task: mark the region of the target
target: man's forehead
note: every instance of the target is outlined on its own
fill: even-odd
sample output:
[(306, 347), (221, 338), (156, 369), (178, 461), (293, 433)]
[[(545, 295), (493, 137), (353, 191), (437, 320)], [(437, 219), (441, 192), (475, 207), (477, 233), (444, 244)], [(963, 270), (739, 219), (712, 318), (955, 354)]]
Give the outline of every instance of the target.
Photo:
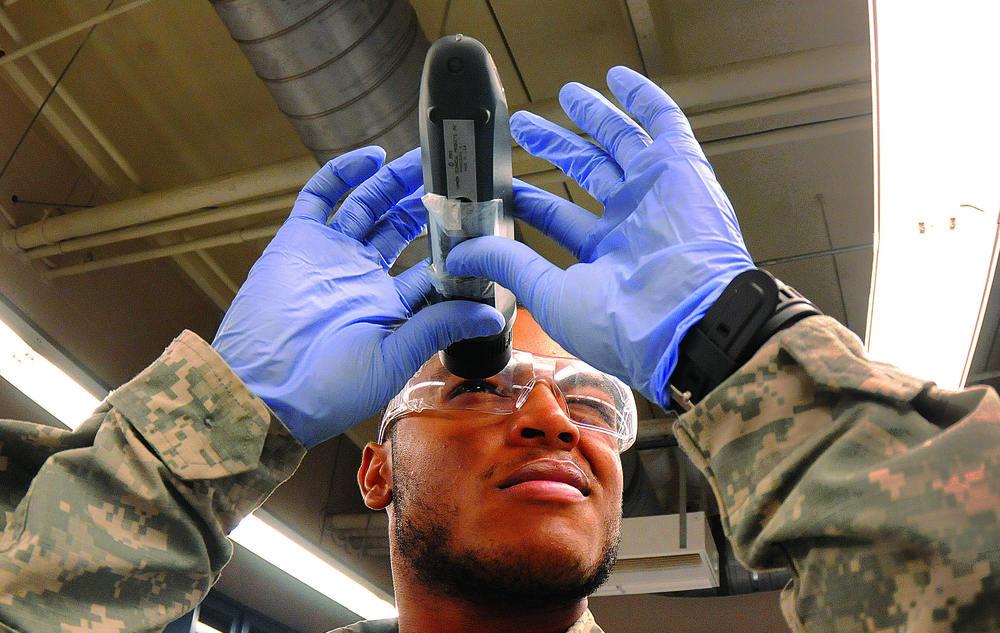
[(574, 358), (568, 352), (546, 334), (526, 309), (519, 307), (513, 326), (513, 348), (542, 356)]

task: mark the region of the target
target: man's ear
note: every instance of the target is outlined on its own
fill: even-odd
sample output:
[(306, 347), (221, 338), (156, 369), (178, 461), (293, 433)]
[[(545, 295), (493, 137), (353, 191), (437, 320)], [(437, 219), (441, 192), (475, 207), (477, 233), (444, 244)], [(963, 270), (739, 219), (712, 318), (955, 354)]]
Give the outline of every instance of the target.
[(364, 447), (362, 461), (358, 474), (358, 481), (364, 501), (367, 507), (374, 510), (381, 510), (387, 507), (392, 501), (392, 470), (391, 451), (389, 447), (389, 441), (381, 445), (370, 442)]

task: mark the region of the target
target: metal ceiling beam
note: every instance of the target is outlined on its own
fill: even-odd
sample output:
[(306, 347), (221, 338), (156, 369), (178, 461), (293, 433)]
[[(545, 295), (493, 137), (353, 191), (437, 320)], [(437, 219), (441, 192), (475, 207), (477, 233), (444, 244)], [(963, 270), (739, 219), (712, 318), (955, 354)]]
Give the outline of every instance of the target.
[[(870, 131), (872, 123), (870, 113), (831, 121), (823, 121), (732, 137), (703, 142), (702, 148), (707, 158), (733, 152), (759, 148), (861, 131)], [(543, 188), (559, 184), (567, 179), (562, 172), (543, 161), (547, 168), (530, 173), (521, 172), (519, 177), (527, 182)]]
[(694, 130), (720, 125), (743, 122), (754, 119), (788, 114), (816, 108), (862, 102), (871, 103), (872, 90), (870, 81), (859, 82), (818, 89), (764, 100), (743, 105), (730, 106), (718, 109), (689, 114), (688, 117)]
[[(20, 58), (30, 54), (54, 43), (122, 14), (149, 3), (152, 0), (134, 0), (122, 6), (104, 12), (32, 43), (22, 46), (18, 49), (0, 56), (0, 68)], [(7, 2), (2, 6), (8, 6)]]
[[(280, 227), (280, 223), (249, 229), (242, 229), (196, 240), (133, 252), (128, 254), (53, 269), (47, 272), (52, 278), (64, 277), (210, 248), (272, 237)], [(831, 135), (870, 130), (871, 123), (870, 116), (863, 115), (846, 119), (799, 126), (706, 143), (704, 147), (707, 155), (713, 156), (725, 153), (817, 138)], [(549, 186), (564, 181), (567, 177), (556, 168), (520, 176), (536, 186)], [(201, 218), (217, 218), (225, 209), (218, 212), (207, 212), (195, 218), (183, 217), (158, 223), (160, 227), (198, 225)], [(141, 227), (121, 229), (123, 235), (148, 236), (152, 229)], [(273, 210), (270, 200), (236, 206), (250, 212), (256, 205)], [(60, 245), (46, 247), (45, 254), (50, 255), (58, 253)], [(809, 253), (802, 258), (814, 256)]]
[[(653, 77), (654, 81), (667, 92), (689, 117), (724, 109), (842, 87), (868, 86), (867, 98), (871, 98), (870, 87), (871, 73), (869, 45), (860, 43), (819, 48), (722, 66), (703, 72), (681, 77)], [(564, 112), (557, 99), (548, 99), (528, 104), (525, 109), (572, 130), (580, 131)], [(616, 98), (605, 88), (601, 92), (614, 103)]]
[[(139, 226), (131, 226), (87, 236), (64, 240), (48, 246), (42, 246), (28, 250), (25, 254), (32, 259), (44, 258), (122, 241), (219, 222), (230, 218), (243, 217), (269, 212), (281, 207), (290, 206), (296, 196), (291, 195), (227, 206), (222, 209), (195, 213), (187, 212), (175, 219), (153, 221)], [(857, 84), (770, 100), (762, 103), (728, 108), (696, 115), (691, 118), (692, 126), (696, 129), (709, 126), (748, 120), (753, 118), (785, 114), (809, 108), (860, 100), (869, 96), (870, 85)], [(528, 173), (526, 162), (532, 159), (523, 149), (515, 148), (515, 171), (519, 176)], [(854, 126), (836, 126), (825, 133), (840, 133), (854, 129)], [(762, 142), (758, 139), (754, 141), (745, 140), (738, 146), (731, 146), (729, 151)], [(814, 129), (807, 134), (799, 133), (799, 139), (824, 132)], [(771, 138), (763, 142), (772, 143), (782, 140)]]
[[(720, 125), (739, 123), (761, 118), (785, 115), (821, 107), (864, 102), (871, 103), (871, 84), (867, 81), (854, 83), (767, 99), (763, 101), (702, 111), (696, 114), (689, 114), (688, 118), (694, 131)], [(515, 147), (512, 156), (514, 174), (521, 176), (531, 173), (551, 170), (551, 165), (545, 161), (530, 155), (520, 147)], [(704, 146), (730, 140), (725, 137), (702, 142)], [(724, 142), (713, 150), (722, 153), (730, 151)], [(573, 124), (569, 124), (569, 118), (562, 114), (568, 129), (579, 129)], [(830, 133), (842, 131), (831, 128)]]
[[(48, 101), (40, 116), (51, 126), (58, 136), (83, 163), (104, 187), (119, 195), (137, 195), (140, 191), (140, 180), (135, 170), (63, 86), (59, 85), (55, 90), (54, 98)], [(22, 93), (30, 105), (38, 109), (45, 101), (46, 94), (56, 82), (57, 77), (35, 53), (27, 55), (22, 64), (5, 66), (4, 70), (9, 82)], [(16, 44), (22, 41), (22, 35), (5, 11), (0, 10), (0, 26)]]
[(667, 70), (660, 39), (657, 32), (650, 5), (649, 0), (625, 0), (631, 22), (645, 70), (647, 76), (657, 76), (665, 74)]
[[(134, 196), (141, 192), (140, 178), (128, 161), (62, 85), (55, 87), (55, 98), (48, 101), (40, 114), (61, 140), (88, 168), (109, 193), (115, 196)], [(20, 58), (31, 65), (9, 64), (3, 68), (11, 83), (23, 93), (28, 102), (38, 107), (45, 102), (46, 94), (56, 82), (56, 77), (38, 56), (37, 50), (62, 38), (139, 7), (150, 0), (139, 0), (95, 16), (57, 34), (21, 48), (0, 60), (10, 62)], [(235, 292), (233, 280), (203, 251), (174, 255), (174, 261), (209, 298), (223, 311), (227, 308)], [(0, 26), (16, 45), (21, 45), (23, 37), (5, 11), (0, 10)], [(162, 245), (168, 239), (163, 234), (153, 238)]]
[[(830, 47), (769, 58), (753, 63), (736, 64), (685, 78), (657, 81), (692, 113), (692, 121), (700, 126), (714, 125), (834, 103), (843, 103), (864, 98), (869, 78), (867, 45)], [(253, 169), (187, 186), (149, 194), (87, 210), (52, 218), (2, 233), (3, 242), (11, 250), (24, 251), (74, 238), (164, 219), (207, 207), (226, 205), (249, 199), (297, 189), (315, 172), (316, 165), (310, 158), (304, 157), (292, 161)], [(706, 144), (706, 153), (713, 154), (863, 129), (871, 122), (859, 118), (845, 121), (821, 123), (794, 129), (773, 131), (732, 139), (722, 139)], [(529, 109), (550, 119), (572, 126), (555, 99), (531, 104)], [(536, 160), (523, 152), (515, 152), (515, 173), (531, 173)], [(546, 168), (546, 174), (536, 173), (532, 177), (549, 178), (557, 176)]]
[[(250, 229), (241, 229), (214, 236), (73, 265), (56, 268), (47, 272), (53, 278), (70, 276), (207, 248), (272, 237), (282, 225), (277, 223)], [(871, 129), (871, 115), (861, 115), (844, 119), (809, 124), (751, 134), (735, 138), (719, 140), (703, 144), (707, 156), (712, 156), (730, 152), (769, 146)], [(563, 182), (568, 178), (560, 170), (551, 168), (544, 171), (518, 175), (524, 180), (537, 186), (545, 187)]]

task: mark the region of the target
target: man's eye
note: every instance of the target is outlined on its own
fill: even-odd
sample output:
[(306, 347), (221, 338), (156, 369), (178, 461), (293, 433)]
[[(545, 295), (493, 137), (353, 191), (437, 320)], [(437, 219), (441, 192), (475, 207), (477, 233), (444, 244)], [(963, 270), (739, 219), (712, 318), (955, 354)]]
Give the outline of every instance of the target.
[(463, 397), (486, 397), (495, 396), (499, 397), (504, 395), (500, 387), (495, 384), (485, 380), (465, 380), (448, 390), (447, 398), (452, 399)]
[(615, 406), (606, 400), (599, 398), (586, 396), (572, 395), (567, 397), (567, 402), (571, 419), (581, 423), (588, 424), (595, 427), (613, 430), (617, 424), (617, 414)]

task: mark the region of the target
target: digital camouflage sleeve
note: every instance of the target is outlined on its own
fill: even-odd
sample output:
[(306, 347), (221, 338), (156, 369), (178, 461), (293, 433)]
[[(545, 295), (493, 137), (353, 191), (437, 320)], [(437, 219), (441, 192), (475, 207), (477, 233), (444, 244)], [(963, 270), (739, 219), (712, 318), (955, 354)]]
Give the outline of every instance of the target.
[(186, 331), (142, 374), (108, 396), (99, 409), (75, 433), (16, 421), (0, 421), (0, 630), (26, 633), (94, 631), (111, 632), (158, 631), (200, 602), (232, 553), (226, 534), (294, 471), (305, 452), (260, 400), (251, 395), (210, 346), (193, 334)]
[[(676, 433), (681, 444), (709, 478), (721, 506), (725, 529), (742, 561), (754, 568), (791, 567), (794, 579), (783, 594), (783, 610), (795, 631), (1000, 631), (1000, 402), (992, 390), (979, 388), (960, 393), (945, 392), (892, 368), (865, 360), (858, 339), (829, 317), (812, 317), (777, 335), (744, 367), (677, 422)], [(0, 550), (0, 629), (20, 631), (156, 631), (199, 602), (232, 552), (225, 534), (293, 472), (305, 451), (244, 387), (206, 343), (186, 332), (144, 373), (111, 395), (90, 420), (74, 433), (17, 422), (0, 422), (0, 504), (3, 511)]]
[(754, 569), (790, 567), (793, 579), (782, 593), (782, 609), (793, 630), (813, 632), (982, 632), (1000, 630), (1000, 403), (994, 390), (980, 386), (960, 393), (944, 391), (893, 368), (864, 359), (860, 340), (829, 317), (812, 317), (775, 336), (748, 363), (677, 422), (675, 431), (680, 443), (710, 481), (722, 511), (724, 528), (742, 562)]

